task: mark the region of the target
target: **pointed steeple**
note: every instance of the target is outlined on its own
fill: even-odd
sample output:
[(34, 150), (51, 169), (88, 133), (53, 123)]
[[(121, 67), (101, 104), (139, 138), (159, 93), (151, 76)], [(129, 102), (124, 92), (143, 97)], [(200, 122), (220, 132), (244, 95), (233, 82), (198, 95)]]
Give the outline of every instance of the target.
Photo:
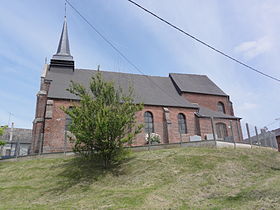
[(67, 24), (66, 17), (64, 18), (64, 22), (62, 30), (58, 47), (56, 54), (52, 57), (55, 59), (60, 59), (73, 60), (73, 58), (70, 53), (70, 48), (68, 34)]
[(66, 16), (65, 16), (62, 30), (58, 46), (56, 54), (54, 54), (51, 60), (51, 66), (62, 67), (70, 67), (74, 69), (74, 62), (73, 57), (70, 53), (70, 47), (69, 42), (67, 25)]

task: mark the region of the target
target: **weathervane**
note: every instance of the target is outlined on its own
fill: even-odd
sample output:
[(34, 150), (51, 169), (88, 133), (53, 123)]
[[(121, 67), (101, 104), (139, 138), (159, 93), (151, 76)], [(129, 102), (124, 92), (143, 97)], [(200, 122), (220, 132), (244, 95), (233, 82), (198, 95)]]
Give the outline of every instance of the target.
[(67, 6), (66, 8), (67, 4), (66, 6), (66, 0), (65, 1), (65, 13), (64, 18), (66, 18), (66, 10)]

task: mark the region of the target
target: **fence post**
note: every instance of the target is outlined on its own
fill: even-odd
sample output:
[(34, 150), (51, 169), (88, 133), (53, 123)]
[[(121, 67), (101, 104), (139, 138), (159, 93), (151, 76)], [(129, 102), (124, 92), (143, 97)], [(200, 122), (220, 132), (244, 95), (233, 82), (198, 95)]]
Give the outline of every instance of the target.
[(16, 144), (15, 150), (16, 158), (17, 160), (19, 153), (19, 139)]
[(64, 155), (66, 155), (66, 149), (67, 135), (67, 131), (65, 128), (64, 133)]
[(246, 126), (248, 137), (251, 147), (252, 149), (252, 140), (250, 134), (248, 122), (247, 124), (246, 122)]
[(239, 141), (242, 142), (243, 140), (241, 138), (239, 127), (238, 121), (236, 119), (236, 127)]
[(148, 150), (150, 151), (151, 142), (150, 141), (150, 129), (148, 132)]
[(265, 129), (261, 129), (261, 131), (263, 142), (264, 145), (262, 146), (267, 147), (267, 143), (266, 140), (267, 142), (266, 137), (266, 133)]
[(180, 130), (179, 129), (180, 137), (180, 147), (182, 147), (182, 135)]
[(211, 119), (211, 123), (213, 135), (214, 140), (216, 143), (216, 134), (214, 122), (214, 118), (212, 116)]
[(257, 140), (259, 147), (261, 146), (259, 138), (259, 134), (258, 133), (256, 125), (255, 127), (255, 131)]
[(232, 137), (233, 138), (234, 148), (236, 148), (236, 146), (234, 136), (232, 124), (232, 120), (230, 120), (230, 124)]
[(273, 148), (273, 142), (271, 132), (269, 130), (268, 134), (269, 133), (270, 147)]

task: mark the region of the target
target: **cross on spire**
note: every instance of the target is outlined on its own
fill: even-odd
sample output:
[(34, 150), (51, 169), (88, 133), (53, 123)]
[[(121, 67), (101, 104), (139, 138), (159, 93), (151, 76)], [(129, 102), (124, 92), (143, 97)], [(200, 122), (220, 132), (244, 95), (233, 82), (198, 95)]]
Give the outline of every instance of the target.
[(66, 0), (65, 2), (65, 16), (64, 16), (66, 19), (66, 12), (67, 6), (66, 8), (67, 4), (66, 6)]

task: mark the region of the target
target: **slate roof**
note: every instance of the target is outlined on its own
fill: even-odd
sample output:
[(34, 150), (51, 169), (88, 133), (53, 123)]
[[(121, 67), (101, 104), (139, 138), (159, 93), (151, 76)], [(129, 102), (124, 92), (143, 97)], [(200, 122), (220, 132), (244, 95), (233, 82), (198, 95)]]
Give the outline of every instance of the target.
[[(146, 105), (151, 105), (166, 106), (177, 107), (198, 108), (198, 105), (191, 103), (182, 97), (180, 95), (176, 89), (173, 83), (169, 77), (150, 76), (115, 72), (100, 71), (106, 81), (114, 81), (116, 87), (121, 87), (124, 91), (124, 92), (128, 90), (130, 86), (134, 88), (135, 100), (136, 103), (143, 103)], [(61, 69), (56, 70), (52, 69), (51, 71), (48, 71), (46, 79), (52, 80), (48, 94), (48, 98), (71, 99), (75, 100), (79, 99), (78, 97), (65, 90), (70, 87), (69, 86), (71, 80), (79, 83), (86, 87), (89, 87), (90, 78), (98, 71), (94, 70), (77, 69), (76, 68), (74, 72)]]
[[(106, 81), (114, 81), (116, 88), (121, 87), (126, 93), (130, 87), (133, 87), (135, 96), (135, 103), (143, 103), (146, 105), (152, 105), (172, 107), (199, 108), (196, 116), (203, 117), (210, 117), (226, 119), (242, 119), (237, 117), (225, 114), (221, 112), (214, 111), (190, 102), (179, 94), (173, 82), (178, 82), (177, 86), (181, 87), (188, 88), (188, 92), (196, 92), (205, 94), (208, 90), (207, 94), (211, 94), (227, 96), (224, 92), (215, 85), (207, 76), (199, 75), (177, 74), (172, 74), (168, 77), (151, 76), (105, 71), (100, 71)], [(48, 71), (46, 79), (51, 80), (50, 88), (48, 94), (48, 98), (61, 99), (66, 99), (79, 100), (79, 98), (66, 90), (69, 86), (71, 80), (81, 84), (86, 87), (89, 87), (89, 83), (92, 76), (97, 72), (96, 70), (76, 69), (74, 72), (59, 68), (57, 69), (52, 68), (52, 70)], [(199, 83), (197, 84), (187, 84), (189, 83)], [(207, 84), (202, 85), (203, 81)], [(187, 91), (184, 88), (182, 92)], [(182, 81), (182, 79), (186, 79), (186, 81)]]
[(64, 60), (73, 60), (73, 58), (70, 53), (70, 48), (68, 35), (67, 22), (65, 17), (60, 39), (58, 46), (58, 48), (56, 53), (53, 57), (53, 59)]
[(276, 136), (280, 136), (280, 128), (276, 129), (271, 131), (274, 132)]
[(241, 119), (241, 118), (225, 114), (224, 113), (211, 110), (205, 107), (200, 106), (199, 113), (198, 111), (197, 116), (202, 117), (211, 117), (215, 118), (228, 119)]
[(224, 96), (228, 96), (227, 94), (223, 92), (220, 88), (205, 75), (184, 74), (175, 73), (170, 73), (170, 76), (173, 80), (180, 90), (182, 92), (197, 93), (215, 95)]
[[(15, 128), (13, 130), (13, 137), (12, 142), (26, 143), (31, 144), (32, 138), (32, 131), (31, 129)], [(5, 141), (9, 141), (10, 137), (10, 132), (11, 128), (7, 128), (5, 131), (3, 136), (1, 136), (1, 139)]]

